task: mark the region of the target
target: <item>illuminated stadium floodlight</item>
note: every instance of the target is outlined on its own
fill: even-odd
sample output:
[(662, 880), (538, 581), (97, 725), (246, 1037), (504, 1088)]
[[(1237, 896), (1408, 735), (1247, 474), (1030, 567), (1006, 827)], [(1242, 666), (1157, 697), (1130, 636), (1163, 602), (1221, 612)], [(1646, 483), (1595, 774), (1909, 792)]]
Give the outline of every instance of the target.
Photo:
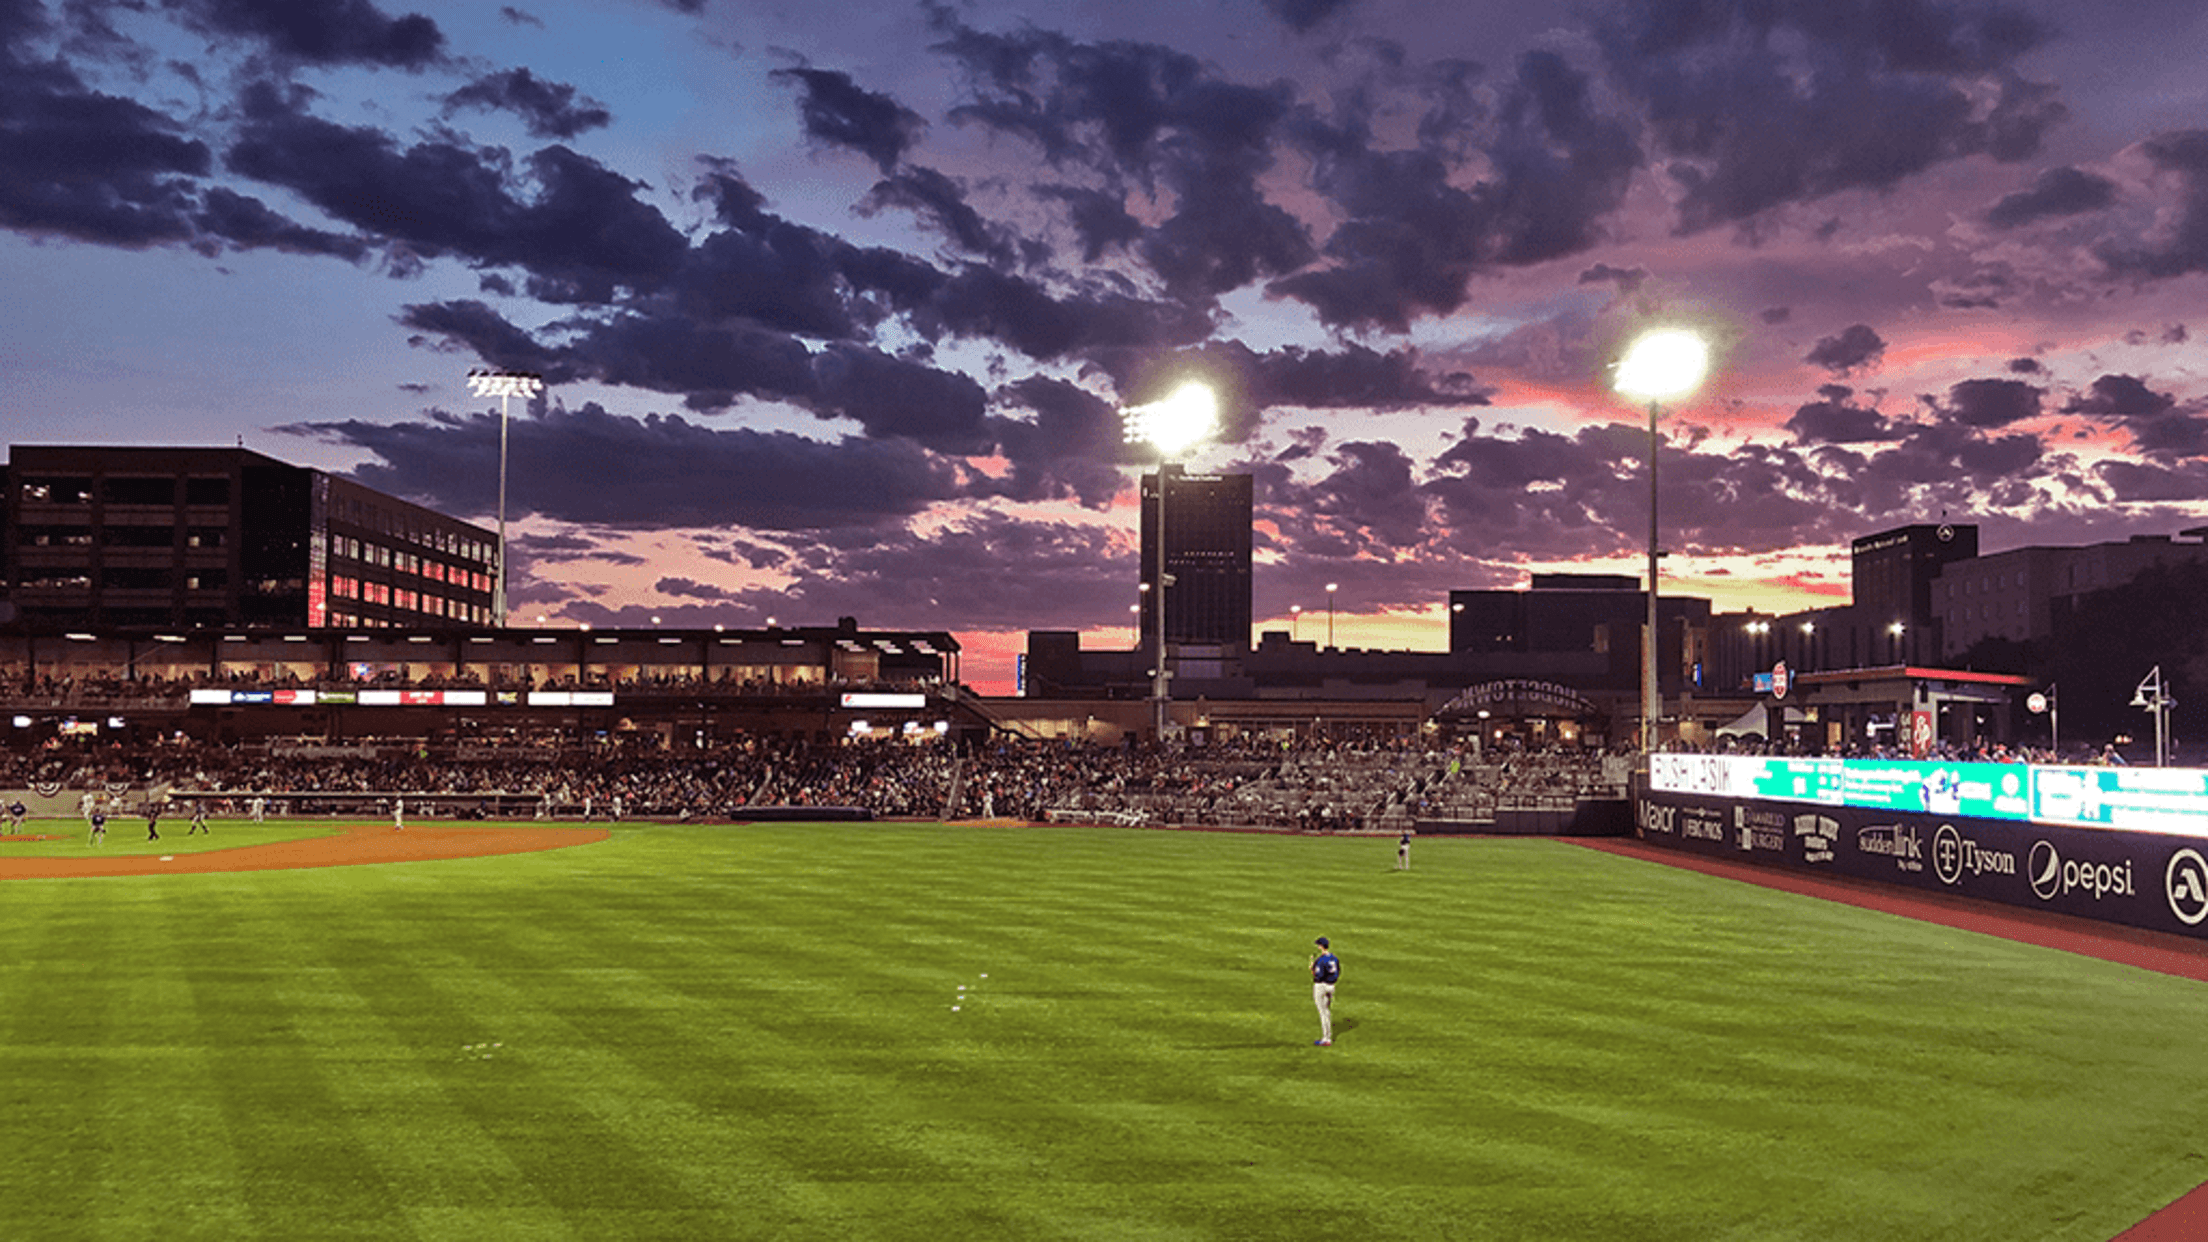
[(1156, 591), (1152, 592), (1156, 619), (1153, 678), (1154, 726), (1159, 742), (1165, 740), (1170, 720), (1170, 686), (1167, 666), (1166, 589), (1173, 579), (1167, 571), (1166, 516), (1168, 477), (1167, 464), (1214, 433), (1218, 424), (1218, 401), (1213, 389), (1199, 381), (1188, 381), (1158, 401), (1121, 409), (1126, 443), (1148, 443), (1160, 452), (1158, 480)]
[(1169, 461), (1210, 436), (1217, 428), (1217, 397), (1210, 387), (1200, 382), (1190, 380), (1159, 401), (1122, 409), (1126, 442), (1149, 443)]
[(1659, 671), (1658, 569), (1659, 547), (1658, 500), (1658, 422), (1663, 402), (1684, 399), (1700, 384), (1709, 366), (1709, 346), (1702, 336), (1685, 328), (1654, 329), (1638, 337), (1616, 365), (1613, 387), (1622, 396), (1648, 404), (1649, 529), (1647, 551), (1647, 613), (1644, 643), (1641, 750), (1646, 754), (1655, 750), (1661, 710)]
[(507, 494), (509, 403), (512, 398), (530, 399), (544, 391), (542, 376), (530, 373), (478, 369), (470, 372), (467, 378), (471, 394), (478, 397), (499, 397), (501, 414), (499, 450), (498, 493), (498, 552), (494, 588), (493, 611), (496, 625), (502, 628), (507, 624), (507, 555), (506, 504)]

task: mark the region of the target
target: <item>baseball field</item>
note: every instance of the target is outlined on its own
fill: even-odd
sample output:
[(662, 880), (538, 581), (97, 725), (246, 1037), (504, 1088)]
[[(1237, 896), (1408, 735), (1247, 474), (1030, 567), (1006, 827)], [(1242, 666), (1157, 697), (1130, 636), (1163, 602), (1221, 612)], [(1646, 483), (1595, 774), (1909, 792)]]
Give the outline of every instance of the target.
[[(2208, 984), (1544, 840), (1420, 840), (1410, 872), (1394, 872), (1394, 840), (1003, 826), (781, 824), (732, 827), (633, 825), (532, 852), (284, 869), (30, 878), (0, 881), (0, 1239), (1433, 1239), (2105, 1242), (2208, 1178)], [(322, 840), (327, 824), (217, 825), (217, 837), (147, 843), (123, 821), (104, 850), (171, 866), (253, 844)], [(1343, 961), (1334, 1047), (1318, 1048), (1305, 964), (1322, 933)], [(74, 838), (0, 844), (0, 863), (91, 854)]]

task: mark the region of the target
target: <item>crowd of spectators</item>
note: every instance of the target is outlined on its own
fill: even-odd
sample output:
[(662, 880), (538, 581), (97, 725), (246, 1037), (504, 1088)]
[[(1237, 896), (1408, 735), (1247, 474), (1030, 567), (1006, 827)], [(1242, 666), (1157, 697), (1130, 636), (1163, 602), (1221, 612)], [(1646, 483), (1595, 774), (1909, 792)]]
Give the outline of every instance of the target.
[(643, 695), (785, 696), (849, 690), (914, 692), (941, 688), (940, 683), (902, 679), (854, 678), (771, 680), (725, 668), (706, 673), (597, 668), (574, 673), (486, 676), (478, 672), (441, 673), (382, 669), (364, 676), (303, 677), (295, 673), (221, 672), (142, 673), (135, 676), (40, 676), (27, 683), (11, 678), (0, 684), (0, 702), (14, 709), (90, 709), (170, 704), (183, 707), (194, 689), (218, 689), (355, 691), (366, 689), (597, 690)]
[[(256, 797), (297, 812), (353, 812), (398, 797), (451, 814), (577, 818), (743, 819), (746, 807), (856, 808), (875, 816), (1164, 823), (1307, 830), (1393, 832), (1423, 823), (1474, 824), (1517, 810), (1568, 811), (1578, 802), (1625, 798), (1635, 756), (1574, 747), (1477, 749), (1420, 738), (1374, 741), (1246, 739), (1195, 746), (1148, 747), (1001, 738), (961, 748), (948, 742), (746, 740), (697, 750), (644, 744), (426, 744), (415, 742), (209, 744), (178, 737), (137, 747), (70, 739), (32, 752), (0, 752), (0, 787), (46, 792), (104, 789), (118, 796), (166, 796), (238, 811)], [(1992, 745), (1976, 748), (1941, 747), (1936, 757), (1950, 761), (2049, 762), (2050, 754)], [(1782, 748), (1730, 741), (1704, 750), (1774, 754)], [(2072, 762), (2123, 762), (2112, 750), (2070, 756)]]
[(220, 746), (179, 739), (132, 749), (78, 743), (0, 757), (0, 787), (47, 791), (102, 789), (241, 808), (256, 797), (302, 812), (349, 810), (397, 796), (454, 813), (599, 818), (742, 819), (745, 807), (853, 807), (881, 817), (1069, 819), (1354, 831), (1394, 831), (1424, 818), (1480, 815), (1515, 799), (1622, 797), (1629, 760), (1574, 750), (1515, 752), (1486, 761), (1421, 740), (1390, 743), (1273, 740), (1165, 748), (1004, 739), (962, 749), (945, 742), (846, 741), (828, 745), (758, 739), (700, 750), (632, 745), (427, 747), (418, 743)]
[(1790, 757), (1831, 757), (1847, 759), (1924, 760), (1940, 762), (1976, 762), (2126, 766), (2129, 761), (2118, 747), (2111, 743), (2076, 745), (2062, 748), (2038, 747), (1984, 740), (1968, 745), (1945, 741), (1935, 743), (1921, 756), (1908, 747), (1881, 743), (1852, 743), (1833, 751), (1812, 744), (1803, 738), (1768, 739), (1750, 735), (1722, 735), (1704, 744), (1669, 742), (1660, 749), (1675, 753), (1708, 753)]

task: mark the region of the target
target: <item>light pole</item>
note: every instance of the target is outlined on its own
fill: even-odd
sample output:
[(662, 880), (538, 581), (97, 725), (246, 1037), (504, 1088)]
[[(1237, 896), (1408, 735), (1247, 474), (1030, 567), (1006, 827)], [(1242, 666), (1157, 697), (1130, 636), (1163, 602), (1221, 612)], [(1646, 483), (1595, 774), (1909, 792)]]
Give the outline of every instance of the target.
[(1659, 620), (1658, 421), (1663, 401), (1681, 399), (1697, 388), (1708, 368), (1708, 345), (1698, 334), (1682, 328), (1653, 329), (1637, 338), (1617, 365), (1613, 388), (1622, 395), (1648, 404), (1649, 527), (1647, 553), (1647, 612), (1644, 646), (1641, 747), (1645, 754), (1655, 749), (1661, 706), (1658, 654)]
[(1333, 651), (1335, 644), (1335, 595), (1340, 584), (1331, 582), (1325, 585), (1328, 607), (1328, 649)]
[(1292, 641), (1300, 641), (1300, 616), (1303, 610), (1303, 606), (1299, 604), (1290, 607), (1292, 626)]
[(1905, 624), (1899, 621), (1895, 621), (1888, 627), (1892, 640), (1892, 653), (1897, 665), (1905, 664), (1901, 650), (1902, 637), (1906, 629)]
[(1122, 409), (1125, 441), (1129, 443), (1147, 443), (1158, 449), (1161, 457), (1157, 474), (1157, 517), (1154, 528), (1157, 556), (1154, 597), (1156, 622), (1153, 679), (1156, 737), (1162, 743), (1167, 735), (1170, 718), (1170, 677), (1167, 666), (1166, 597), (1172, 578), (1168, 571), (1166, 519), (1169, 475), (1167, 468), (1172, 458), (1201, 442), (1217, 428), (1217, 397), (1211, 389), (1200, 382), (1189, 381), (1161, 400)]
[(2130, 706), (2146, 709), (2153, 713), (2155, 720), (2156, 767), (2165, 766), (2167, 750), (2166, 737), (2166, 723), (2168, 710), (2175, 705), (2175, 700), (2168, 695), (2160, 666), (2156, 665), (2135, 689), (2135, 694)]
[(498, 552), (492, 609), (496, 625), (503, 628), (507, 620), (507, 550), (506, 515), (509, 403), (514, 396), (530, 399), (544, 390), (542, 377), (531, 373), (485, 370), (469, 372), (468, 382), (472, 395), (477, 397), (496, 396), (500, 399), (501, 420), (500, 425), (498, 495)]

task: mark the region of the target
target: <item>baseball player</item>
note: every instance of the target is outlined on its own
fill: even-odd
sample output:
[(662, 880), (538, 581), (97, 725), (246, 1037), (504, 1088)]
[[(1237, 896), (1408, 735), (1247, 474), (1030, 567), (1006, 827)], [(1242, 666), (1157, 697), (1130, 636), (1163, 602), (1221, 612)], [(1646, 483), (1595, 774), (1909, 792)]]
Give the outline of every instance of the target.
[(1410, 866), (1409, 859), (1411, 840), (1411, 832), (1407, 828), (1402, 831), (1398, 845), (1398, 856), (1395, 869), (1402, 870), (1408, 870)]
[(1331, 1007), (1340, 972), (1340, 963), (1331, 950), (1328, 938), (1322, 935), (1314, 941), (1320, 952), (1311, 960), (1310, 969), (1313, 986), (1313, 999), (1320, 1019), (1321, 1037), (1313, 1042), (1317, 1046), (1331, 1046), (1332, 1040)]

